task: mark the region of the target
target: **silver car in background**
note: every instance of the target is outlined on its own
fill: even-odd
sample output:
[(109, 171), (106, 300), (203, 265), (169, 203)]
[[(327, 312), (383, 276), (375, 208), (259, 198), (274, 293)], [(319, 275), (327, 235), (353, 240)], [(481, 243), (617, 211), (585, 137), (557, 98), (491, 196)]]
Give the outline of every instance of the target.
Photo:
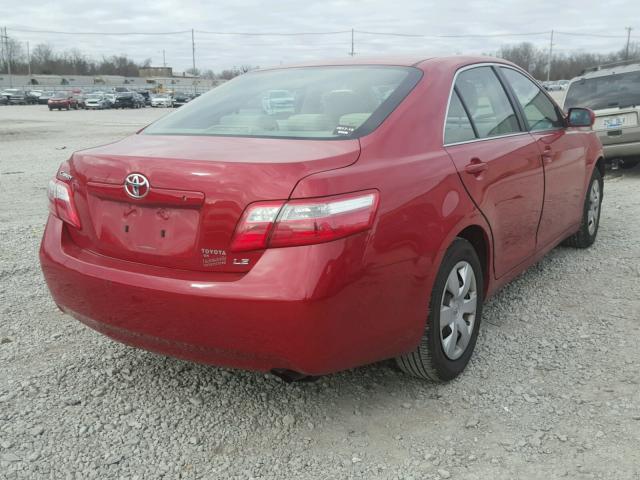
[(571, 81), (566, 94), (563, 107), (565, 111), (574, 107), (584, 107), (592, 109), (596, 116), (593, 128), (603, 144), (605, 157), (608, 162), (620, 161), (623, 168), (630, 168), (640, 163), (640, 64), (637, 60), (633, 63), (617, 64), (590, 69)]
[(110, 108), (111, 104), (104, 94), (100, 93), (91, 93), (86, 96), (85, 101), (85, 108), (90, 109), (103, 109)]

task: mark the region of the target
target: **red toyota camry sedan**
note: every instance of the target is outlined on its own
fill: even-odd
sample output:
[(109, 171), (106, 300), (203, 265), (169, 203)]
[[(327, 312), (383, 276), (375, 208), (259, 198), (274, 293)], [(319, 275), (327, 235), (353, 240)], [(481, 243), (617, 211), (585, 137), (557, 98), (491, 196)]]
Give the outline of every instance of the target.
[(40, 251), (43, 273), (58, 307), (90, 327), (126, 344), (199, 362), (275, 373), (289, 379), (321, 375), (393, 357), (407, 373), (435, 381), (448, 381), (463, 371), (475, 347), (485, 299), (561, 242), (580, 248), (591, 246), (598, 231), (604, 172), (602, 147), (592, 129), (593, 113), (575, 107), (566, 115), (527, 73), (510, 63), (492, 58), (455, 57), (423, 59), (361, 60), (271, 69), (247, 73), (213, 90), (131, 136), (111, 144), (77, 152), (62, 164), (49, 186), (50, 214)]

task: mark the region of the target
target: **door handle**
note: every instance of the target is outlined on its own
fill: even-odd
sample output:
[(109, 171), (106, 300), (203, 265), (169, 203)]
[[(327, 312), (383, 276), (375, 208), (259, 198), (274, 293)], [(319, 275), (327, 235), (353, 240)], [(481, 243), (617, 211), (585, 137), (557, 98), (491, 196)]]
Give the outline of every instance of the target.
[(544, 162), (547, 163), (551, 163), (553, 160), (553, 154), (552, 150), (550, 146), (545, 146), (543, 150), (542, 157)]
[(464, 169), (466, 173), (474, 175), (479, 175), (483, 172), (488, 169), (488, 163), (483, 162), (479, 159), (474, 157), (470, 161), (470, 163), (466, 165)]

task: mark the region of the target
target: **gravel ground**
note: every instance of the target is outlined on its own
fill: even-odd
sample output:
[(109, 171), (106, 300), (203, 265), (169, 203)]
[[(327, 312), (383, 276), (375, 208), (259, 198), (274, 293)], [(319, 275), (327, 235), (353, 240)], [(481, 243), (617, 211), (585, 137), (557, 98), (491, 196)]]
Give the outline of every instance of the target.
[(0, 478), (106, 479), (111, 478), (256, 478), (511, 479), (515, 478), (640, 479), (640, 388), (638, 336), (640, 332), (640, 218), (640, 169), (607, 174), (601, 229), (596, 245), (584, 251), (559, 247), (487, 303), (477, 349), (465, 374), (447, 385), (433, 385), (402, 375), (389, 361), (322, 378), (313, 383), (285, 384), (273, 376), (197, 365), (125, 347), (88, 329), (58, 311), (50, 299), (39, 269), (37, 251), (47, 213), (46, 182), (73, 150), (115, 140), (166, 113), (162, 110), (49, 112), (45, 107), (0, 107), (0, 313)]

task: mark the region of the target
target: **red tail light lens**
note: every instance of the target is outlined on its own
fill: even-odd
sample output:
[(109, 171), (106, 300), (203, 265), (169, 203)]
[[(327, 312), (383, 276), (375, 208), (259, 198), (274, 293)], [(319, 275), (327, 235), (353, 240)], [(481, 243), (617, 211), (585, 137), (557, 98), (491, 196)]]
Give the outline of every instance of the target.
[(232, 251), (252, 250), (273, 247), (282, 247), (314, 244), (327, 242), (351, 235), (369, 229), (373, 223), (378, 203), (378, 193), (373, 191), (352, 194), (305, 200), (294, 200), (287, 202), (269, 202), (252, 205), (246, 210), (238, 225), (231, 248)]
[(70, 185), (59, 180), (54, 179), (49, 182), (48, 189), (48, 196), (50, 201), (49, 210), (60, 219), (77, 228), (81, 227), (79, 216), (77, 212), (73, 198), (73, 193)]
[(282, 207), (284, 202), (262, 202), (251, 205), (246, 209), (237, 226), (231, 246), (231, 251), (243, 251), (263, 249), (266, 248), (269, 235), (279, 212)]

